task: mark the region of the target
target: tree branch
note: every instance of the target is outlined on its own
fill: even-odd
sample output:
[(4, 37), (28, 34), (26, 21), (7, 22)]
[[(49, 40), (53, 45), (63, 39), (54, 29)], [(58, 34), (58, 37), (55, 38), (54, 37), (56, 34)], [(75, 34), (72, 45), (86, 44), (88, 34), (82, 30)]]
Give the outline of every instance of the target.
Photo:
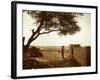
[(43, 17), (42, 15), (41, 21), (39, 26), (35, 32), (35, 33), (39, 33), (43, 25), (45, 20), (44, 21), (44, 16), (46, 15), (45, 11), (43, 15), (44, 15)]
[[(40, 25), (39, 26), (35, 32), (33, 28), (32, 33), (32, 34), (30, 38), (28, 40), (27, 45), (28, 45), (39, 36), (37, 36), (40, 32), (40, 30), (44, 22), (44, 20), (42, 20)], [(36, 36), (34, 39), (35, 34)]]
[(50, 30), (52, 31), (44, 32), (40, 33), (40, 35), (45, 34), (52, 32), (58, 31), (60, 30)]
[(40, 34), (39, 32), (32, 40), (32, 41), (36, 39)]

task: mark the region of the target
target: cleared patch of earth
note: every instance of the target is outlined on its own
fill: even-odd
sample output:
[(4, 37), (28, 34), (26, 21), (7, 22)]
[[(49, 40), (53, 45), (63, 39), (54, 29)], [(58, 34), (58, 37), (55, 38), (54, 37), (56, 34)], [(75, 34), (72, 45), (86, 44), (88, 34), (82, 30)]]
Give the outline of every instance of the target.
[(44, 68), (52, 68), (65, 67), (76, 67), (81, 66), (76, 60), (72, 59), (68, 60), (69, 59), (64, 59), (60, 60), (50, 61), (40, 58), (36, 58), (36, 60), (40, 63), (38, 63), (36, 68), (35, 66), (35, 69)]

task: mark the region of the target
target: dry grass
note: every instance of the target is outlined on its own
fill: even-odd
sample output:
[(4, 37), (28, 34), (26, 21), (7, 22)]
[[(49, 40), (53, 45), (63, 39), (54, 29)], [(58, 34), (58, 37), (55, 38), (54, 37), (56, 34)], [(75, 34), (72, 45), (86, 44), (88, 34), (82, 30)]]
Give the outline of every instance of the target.
[(70, 58), (70, 54), (67, 53), (67, 47), (65, 50), (65, 56), (64, 54), (65, 58), (66, 59), (62, 59), (62, 57), (60, 51), (60, 47), (38, 47), (40, 48), (40, 52), (41, 52), (43, 56), (39, 57), (32, 57), (34, 58), (30, 57), (29, 56), (28, 60), (24, 61), (24, 67), (23, 65), (24, 69), (30, 69), (35, 68), (33, 69), (44, 68), (50, 68), (65, 67), (69, 67), (82, 66), (75, 60)]

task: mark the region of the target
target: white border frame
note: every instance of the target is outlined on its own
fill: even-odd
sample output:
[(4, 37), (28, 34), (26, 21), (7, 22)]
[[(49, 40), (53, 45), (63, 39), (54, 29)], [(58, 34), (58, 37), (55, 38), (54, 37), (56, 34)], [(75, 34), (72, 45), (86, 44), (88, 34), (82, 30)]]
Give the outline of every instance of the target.
[[(16, 57), (17, 55), (16, 63), (17, 61), (16, 66), (16, 77), (20, 77), (24, 76), (22, 77), (29, 76), (42, 76), (46, 75), (61, 74), (72, 74), (83, 73), (87, 73), (96, 72), (96, 57), (97, 59), (96, 54), (96, 47), (95, 49), (96, 45), (96, 8), (87, 7), (83, 6), (84, 7), (80, 6), (76, 6), (76, 7), (72, 5), (68, 6), (67, 5), (65, 6), (55, 6), (58, 4), (54, 5), (45, 5), (39, 4), (41, 5), (37, 4), (39, 5), (33, 4), (24, 4), (22, 1), (22, 4), (17, 4), (16, 7), (17, 16), (16, 14), (17, 22), (16, 20), (17, 24), (16, 22), (17, 25), (16, 27), (17, 29), (17, 34), (16, 32), (17, 38), (17, 50)], [(86, 67), (88, 66), (82, 67), (78, 67), (64, 68), (60, 68), (40, 69), (39, 69), (23, 70), (22, 67), (22, 44), (21, 46), (22, 42), (22, 10), (34, 10), (53, 11), (68, 12), (76, 12), (87, 13), (91, 13), (91, 36), (92, 34), (91, 39), (91, 66), (89, 67), (90, 66)]]

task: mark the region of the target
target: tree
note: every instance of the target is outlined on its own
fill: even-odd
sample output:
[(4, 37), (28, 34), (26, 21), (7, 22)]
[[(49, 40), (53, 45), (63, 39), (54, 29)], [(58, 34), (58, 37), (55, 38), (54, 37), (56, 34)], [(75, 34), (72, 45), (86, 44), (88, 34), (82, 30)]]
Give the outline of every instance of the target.
[[(58, 32), (58, 35), (68, 35), (68, 34), (72, 35), (79, 31), (80, 31), (80, 26), (79, 26), (76, 18), (80, 15), (82, 15), (82, 13), (67, 12), (56, 12), (42, 11), (35, 11), (29, 10), (25, 10), (22, 12), (27, 12), (27, 14), (29, 14), (35, 21), (35, 23), (34, 23), (37, 27), (36, 31), (33, 27), (32, 33), (29, 39), (28, 40), (27, 44), (25, 46), (24, 44), (25, 50), (26, 51), (29, 47), (29, 45), (41, 35), (46, 34), (53, 32), (56, 32), (54, 31)], [(25, 41), (25, 38), (24, 39)]]

